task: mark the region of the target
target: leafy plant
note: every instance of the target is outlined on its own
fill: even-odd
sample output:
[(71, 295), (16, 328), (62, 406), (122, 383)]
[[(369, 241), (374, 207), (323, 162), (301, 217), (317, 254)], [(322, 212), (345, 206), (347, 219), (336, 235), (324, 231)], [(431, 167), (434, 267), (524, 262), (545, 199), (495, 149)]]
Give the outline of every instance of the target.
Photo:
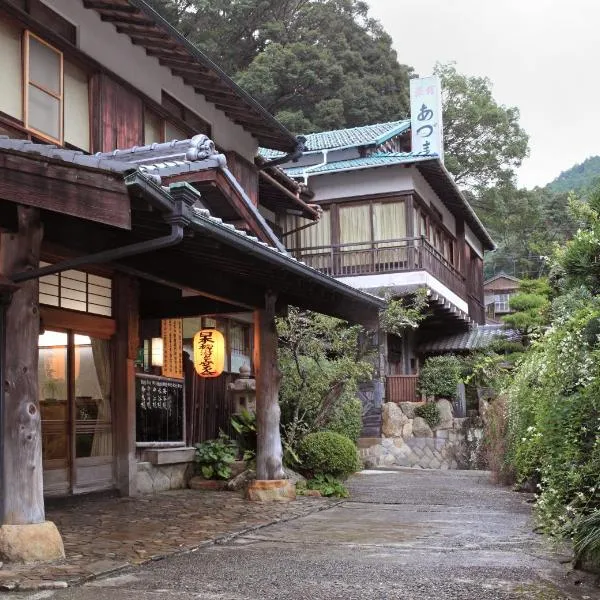
[(461, 379), (463, 366), (460, 359), (452, 354), (432, 357), (426, 359), (420, 373), (419, 380), (419, 389), (422, 395), (429, 397), (455, 399), (457, 392), (457, 386)]
[(388, 298), (388, 303), (385, 309), (380, 312), (380, 323), (381, 329), (387, 333), (402, 337), (407, 330), (415, 330), (426, 316), (425, 312), (428, 302), (428, 290), (422, 288), (417, 290), (408, 298)]
[(200, 472), (205, 479), (218, 479), (225, 480), (231, 477), (231, 469), (229, 466), (235, 459), (237, 451), (236, 444), (229, 439), (225, 434), (221, 434), (219, 438), (215, 440), (211, 440), (201, 443), (195, 445), (196, 450), (195, 455), (195, 463)]
[(326, 474), (324, 475), (319, 474), (312, 479), (308, 480), (306, 484), (306, 488), (312, 490), (318, 490), (323, 497), (334, 497), (345, 498), (349, 497), (349, 493), (347, 489), (339, 479), (331, 475)]
[(251, 464), (255, 459), (257, 447), (256, 413), (245, 410), (231, 418), (231, 425), (237, 435), (237, 444), (239, 451), (242, 455), (243, 460)]
[(416, 416), (418, 416), (422, 418), (428, 423), (429, 427), (433, 429), (439, 425), (441, 417), (439, 409), (436, 403), (432, 402), (429, 402), (424, 404), (417, 407), (414, 412)]
[(359, 469), (360, 465), (355, 444), (348, 437), (329, 431), (311, 433), (303, 439), (298, 448), (298, 455), (302, 465), (301, 470), (311, 475), (330, 475), (336, 477), (345, 478)]
[(590, 562), (596, 566), (600, 565), (600, 508), (593, 512), (579, 519), (575, 526), (573, 538), (573, 546), (575, 554), (575, 565), (580, 566), (585, 562)]

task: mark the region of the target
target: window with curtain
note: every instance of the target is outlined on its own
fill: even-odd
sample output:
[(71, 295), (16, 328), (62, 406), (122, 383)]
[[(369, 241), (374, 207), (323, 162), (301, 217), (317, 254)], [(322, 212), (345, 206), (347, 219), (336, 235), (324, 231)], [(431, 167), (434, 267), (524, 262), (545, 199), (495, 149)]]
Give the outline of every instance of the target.
[[(402, 200), (397, 202), (377, 202), (373, 203), (373, 223), (374, 241), (391, 240), (398, 240), (406, 237), (406, 221), (405, 206)], [(380, 248), (385, 247), (398, 246), (398, 242), (389, 242), (376, 245)]]
[[(369, 203), (360, 205), (339, 206), (339, 241), (340, 245), (353, 244), (353, 246), (346, 248), (342, 248), (343, 251), (350, 251), (367, 248), (371, 247), (372, 234), (371, 211)], [(366, 244), (356, 245), (362, 242), (370, 242)]]
[[(325, 210), (316, 224), (299, 231), (300, 239), (300, 247), (304, 250), (317, 247), (329, 246), (332, 244), (331, 229), (331, 214), (330, 210)], [(297, 226), (300, 227), (307, 222), (305, 219), (299, 220)], [(318, 253), (318, 250), (313, 251)]]

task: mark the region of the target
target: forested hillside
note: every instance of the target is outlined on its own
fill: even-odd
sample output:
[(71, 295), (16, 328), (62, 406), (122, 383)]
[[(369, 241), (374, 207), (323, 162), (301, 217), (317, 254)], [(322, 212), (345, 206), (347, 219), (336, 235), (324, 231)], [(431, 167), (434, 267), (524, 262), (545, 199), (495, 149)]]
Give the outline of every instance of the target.
[(573, 191), (584, 194), (600, 183), (600, 156), (593, 156), (567, 170), (562, 172), (558, 177), (546, 186), (546, 189), (552, 192), (564, 192)]

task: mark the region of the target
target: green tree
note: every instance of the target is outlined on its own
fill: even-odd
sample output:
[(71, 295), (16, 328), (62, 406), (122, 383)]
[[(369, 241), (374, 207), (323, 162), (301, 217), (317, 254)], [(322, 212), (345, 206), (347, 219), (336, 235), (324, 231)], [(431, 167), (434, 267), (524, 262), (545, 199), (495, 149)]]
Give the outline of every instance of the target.
[(549, 322), (550, 294), (550, 287), (546, 278), (536, 280), (523, 280), (520, 285), (518, 293), (510, 298), (510, 307), (514, 312), (503, 317), (503, 321), (507, 326), (520, 332), (524, 347), (529, 344), (533, 335), (539, 333), (542, 327)]
[(461, 187), (472, 189), (488, 188), (506, 179), (528, 154), (528, 136), (519, 124), (519, 110), (514, 107), (507, 107), (500, 104), (493, 98), (490, 79), (483, 77), (470, 77), (459, 73), (453, 63), (443, 64), (438, 63), (433, 71), (441, 78), (443, 94), (444, 132), (447, 167)]

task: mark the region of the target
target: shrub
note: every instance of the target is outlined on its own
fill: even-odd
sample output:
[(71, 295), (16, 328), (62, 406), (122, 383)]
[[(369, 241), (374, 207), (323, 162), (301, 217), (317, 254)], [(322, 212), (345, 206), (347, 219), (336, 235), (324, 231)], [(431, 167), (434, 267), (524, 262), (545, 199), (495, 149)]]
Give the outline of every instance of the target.
[(600, 565), (600, 510), (597, 510), (583, 517), (576, 523), (573, 538), (573, 545), (575, 553), (575, 566), (578, 568), (584, 564), (589, 563), (596, 568)]
[(338, 407), (327, 425), (327, 430), (338, 433), (347, 437), (355, 443), (358, 441), (362, 428), (362, 402), (357, 398), (348, 400)]
[(349, 438), (331, 431), (323, 431), (307, 435), (301, 442), (298, 449), (298, 453), (302, 466), (302, 470), (312, 475), (330, 475), (337, 477), (345, 478), (359, 469), (359, 463), (356, 446)]
[(349, 493), (347, 489), (339, 479), (331, 475), (317, 475), (302, 485), (298, 484), (296, 489), (301, 496), (305, 489), (312, 490), (318, 490), (323, 497), (334, 497), (345, 498), (349, 496)]
[(256, 456), (257, 444), (256, 413), (243, 410), (240, 414), (234, 415), (231, 419), (231, 425), (237, 435), (237, 443), (238, 449), (242, 456), (243, 460), (248, 462), (252, 462)]
[(207, 479), (229, 479), (231, 475), (231, 469), (228, 465), (235, 460), (237, 449), (235, 444), (223, 434), (218, 439), (196, 444), (195, 463), (203, 477)]
[(420, 417), (424, 419), (433, 430), (440, 422), (440, 412), (438, 407), (436, 403), (426, 403), (419, 406), (415, 409), (415, 415)]
[(460, 359), (453, 355), (444, 355), (440, 356), (431, 357), (425, 360), (419, 379), (419, 385), (420, 393), (428, 397), (432, 396), (438, 398), (456, 398), (457, 386), (460, 381), (462, 372), (462, 365)]

